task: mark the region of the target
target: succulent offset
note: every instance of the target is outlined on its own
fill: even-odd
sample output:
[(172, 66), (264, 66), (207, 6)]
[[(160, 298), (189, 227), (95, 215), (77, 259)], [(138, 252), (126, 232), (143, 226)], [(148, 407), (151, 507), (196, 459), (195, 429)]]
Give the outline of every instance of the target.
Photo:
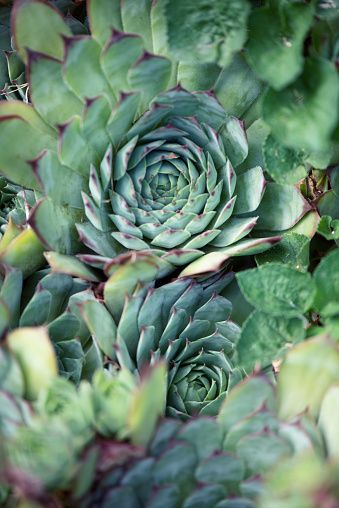
[(232, 361), (239, 332), (239, 327), (229, 319), (232, 308), (232, 303), (220, 294), (232, 279), (231, 274), (203, 282), (196, 282), (190, 279), (179, 279), (156, 288), (149, 284), (138, 285), (131, 294), (126, 294), (124, 305), (120, 312), (114, 281), (110, 285), (109, 289), (104, 288), (104, 303), (96, 301), (93, 295), (78, 305), (85, 321), (99, 346), (110, 360), (117, 361), (122, 367), (141, 372), (146, 365), (158, 358), (164, 358), (169, 365), (167, 404), (167, 415), (186, 419), (191, 415), (199, 414), (216, 415), (229, 390), (243, 377), (243, 373), (233, 365)]
[[(233, 254), (252, 253), (267, 249), (278, 240), (279, 231), (292, 227), (311, 208), (295, 188), (266, 182), (261, 168), (246, 162), (248, 147), (243, 123), (230, 116), (235, 111), (243, 114), (261, 93), (262, 85), (251, 76), (245, 62), (235, 58), (235, 75), (240, 79), (249, 76), (254, 83), (249, 102), (241, 107), (227, 78), (218, 82), (218, 96), (227, 109), (227, 113), (212, 91), (189, 92), (176, 85), (172, 72), (176, 64), (166, 57), (146, 52), (141, 36), (109, 29), (109, 21), (102, 19), (99, 2), (89, 2), (89, 17), (93, 35), (73, 35), (61, 15), (45, 2), (16, 0), (12, 22), (15, 45), (19, 56), (25, 63), (32, 105), (15, 101), (3, 102), (0, 106), (0, 142), (6, 149), (0, 158), (0, 171), (21, 185), (35, 189), (39, 200), (27, 220), (45, 247), (65, 253), (75, 253), (84, 244), (104, 257), (112, 257), (128, 249), (159, 249), (172, 264), (184, 265), (207, 252), (219, 252), (225, 259)], [(31, 32), (29, 19), (42, 23)], [(194, 90), (200, 83), (193, 80), (189, 89)], [(252, 231), (253, 237), (242, 240)], [(55, 229), (50, 228), (51, 223), (58, 225)], [(230, 99), (226, 93), (230, 85)]]
[[(172, 419), (162, 421), (145, 448), (121, 441), (115, 439), (114, 422), (108, 434), (99, 423), (109, 422), (103, 415), (109, 406), (102, 405), (96, 420), (89, 409), (88, 396), (97, 397), (107, 382), (113, 388), (115, 380), (96, 379), (91, 391), (84, 386), (79, 395), (66, 380), (56, 380), (50, 389), (40, 394), (34, 422), (23, 424), (17, 428), (17, 439), (9, 439), (4, 451), (9, 460), (2, 474), (8, 485), (16, 481), (22, 499), (42, 505), (62, 498), (65, 505), (102, 508), (114, 504), (123, 508), (133, 506), (149, 508), (163, 504), (171, 508), (195, 506), (223, 508), (238, 507), (272, 506), (266, 492), (266, 475), (270, 474), (270, 495), (275, 499), (292, 499), (292, 494), (299, 492), (299, 502), (305, 502), (313, 492), (321, 494), (323, 485), (329, 485), (335, 495), (334, 469), (324, 456), (323, 436), (334, 458), (336, 442), (333, 432), (337, 421), (338, 386), (331, 386), (331, 377), (326, 378), (329, 390), (317, 399), (322, 402), (318, 428), (307, 410), (295, 416), (293, 409), (294, 400), (289, 398), (288, 383), (294, 384), (297, 397), (305, 387), (296, 383), (301, 364), (305, 374), (310, 351), (306, 343), (301, 346), (305, 354), (300, 353), (302, 360), (295, 368), (293, 357), (287, 359), (290, 379), (278, 380), (278, 398), (275, 388), (266, 376), (257, 372), (235, 387), (223, 405), (216, 420), (201, 415), (184, 424)], [(279, 479), (279, 471), (294, 470), (305, 457), (313, 463), (312, 478), (321, 465), (330, 473), (331, 477), (318, 476), (311, 487), (303, 480), (287, 492), (285, 478)], [(25, 442), (35, 443), (41, 434), (46, 447), (27, 454)], [(68, 463), (56, 454), (58, 443), (69, 446)], [(279, 415), (285, 395), (284, 406), (289, 405), (291, 413), (287, 422), (282, 421)], [(326, 345), (326, 339), (314, 339), (314, 347), (319, 353)], [(41, 427), (47, 420), (51, 429), (55, 429), (52, 440)], [(339, 359), (337, 345), (327, 342), (338, 363)], [(89, 431), (89, 421), (96, 426), (98, 434), (95, 438)], [(49, 452), (54, 455), (48, 471), (45, 466)], [(157, 380), (153, 378), (149, 383), (149, 389), (154, 392)], [(102, 390), (101, 403), (112, 396)], [(74, 413), (68, 403), (71, 399), (78, 410)], [(39, 490), (32, 490), (33, 481), (38, 481)], [(330, 413), (334, 417), (333, 426), (330, 422)]]

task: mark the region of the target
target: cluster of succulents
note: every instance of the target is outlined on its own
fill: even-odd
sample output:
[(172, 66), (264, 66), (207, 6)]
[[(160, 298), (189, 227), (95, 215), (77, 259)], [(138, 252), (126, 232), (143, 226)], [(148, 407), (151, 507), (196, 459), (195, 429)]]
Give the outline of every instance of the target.
[(339, 453), (337, 435), (339, 408), (339, 251), (338, 68), (337, 9), (328, 1), (170, 0), (0, 0), (0, 187), (0, 505), (6, 508), (111, 508), (193, 508), (317, 508), (337, 506)]

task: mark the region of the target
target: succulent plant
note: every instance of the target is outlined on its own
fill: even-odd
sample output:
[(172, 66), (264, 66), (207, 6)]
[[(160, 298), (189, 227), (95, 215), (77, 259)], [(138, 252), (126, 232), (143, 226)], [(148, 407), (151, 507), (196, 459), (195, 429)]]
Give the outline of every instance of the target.
[[(277, 416), (276, 396), (274, 387), (267, 377), (257, 372), (236, 386), (224, 403), (217, 419), (199, 416), (184, 423), (170, 419), (162, 421), (145, 448), (133, 446), (139, 442), (130, 443), (99, 437), (90, 439), (84, 430), (96, 415), (88, 417), (90, 411), (87, 397), (74, 395), (65, 397), (66, 380), (60, 380), (45, 395), (41, 394), (36, 424), (18, 429), (17, 438), (10, 440), (6, 448), (7, 462), (3, 475), (9, 485), (13, 485), (13, 477), (17, 482), (17, 491), (23, 500), (34, 502), (39, 506), (47, 506), (49, 502), (61, 500), (64, 506), (71, 506), (103, 508), (114, 504), (123, 508), (131, 506), (152, 508), (165, 504), (170, 508), (180, 508), (195, 506), (222, 508), (241, 507), (252, 508), (257, 505), (257, 497), (263, 491), (265, 474), (285, 458), (297, 456), (305, 452), (317, 453), (320, 458), (323, 452), (321, 436), (307, 412), (283, 424)], [(56, 428), (53, 438), (42, 431), (44, 447), (34, 447), (27, 453), (26, 443), (38, 438), (42, 421), (47, 418), (51, 429)], [(44, 465), (50, 450), (60, 443), (72, 443), (69, 447), (70, 452), (58, 459), (58, 453), (54, 454), (48, 471)], [(68, 421), (68, 433), (77, 432), (77, 437), (66, 440), (60, 429)], [(110, 422), (120, 406), (110, 404)], [(72, 411), (69, 404), (70, 396), (77, 411)], [(32, 485), (38, 485), (38, 491), (32, 489)], [(148, 413), (144, 413), (146, 426)], [(105, 381), (111, 385), (115, 380)], [(154, 391), (156, 384), (150, 388)]]
[[(30, 400), (35, 400), (40, 389), (48, 384), (50, 378), (58, 373), (78, 384), (81, 378), (90, 379), (95, 369), (102, 367), (102, 355), (94, 343), (89, 331), (76, 305), (87, 295), (86, 290), (89, 285), (82, 281), (63, 274), (52, 274), (45, 270), (34, 274), (23, 283), (21, 270), (0, 265), (3, 271), (1, 279), (2, 285), (0, 292), (0, 336), (1, 344), (0, 349), (3, 360), (3, 379), (1, 383), (9, 391), (9, 383), (20, 386), (19, 395), (23, 395)], [(15, 375), (17, 361), (20, 366), (20, 373)], [(6, 379), (9, 374), (11, 381)]]
[[(169, 58), (146, 52), (140, 36), (117, 31), (120, 9), (93, 0), (87, 3), (92, 35), (73, 35), (61, 15), (46, 2), (34, 0), (25, 1), (17, 0), (14, 5), (12, 24), (16, 51), (26, 65), (32, 105), (16, 101), (4, 102), (0, 108), (0, 140), (7, 149), (1, 151), (0, 171), (21, 185), (35, 190), (39, 200), (30, 215), (29, 223), (46, 248), (65, 253), (75, 253), (84, 244), (105, 257), (112, 257), (130, 248), (143, 250), (158, 246), (171, 263), (186, 264), (209, 250), (218, 252), (220, 261), (234, 254), (251, 253), (267, 249), (278, 240), (279, 231), (292, 226), (311, 208), (296, 189), (266, 182), (261, 169), (257, 165), (261, 136), (255, 129), (249, 140), (254, 156), (249, 155), (243, 123), (230, 116), (236, 111), (243, 115), (262, 90), (262, 83), (254, 78), (240, 56), (236, 58), (229, 71), (248, 88), (253, 85), (247, 101), (240, 106), (240, 93), (236, 99), (229, 78), (219, 79), (217, 97), (210, 91), (194, 92), (200, 84), (199, 79), (190, 83), (190, 92), (173, 85), (173, 66)], [(132, 6), (124, 1), (121, 13), (124, 20)], [(257, 238), (242, 240), (255, 226)], [(161, 6), (161, 2), (154, 2), (152, 16)], [(56, 229), (50, 227), (51, 222), (59, 225)], [(195, 70), (191, 68), (190, 75), (193, 80)], [(288, 212), (284, 212), (286, 201), (289, 205)]]
[[(20, 404), (24, 407), (25, 402), (19, 398), (16, 406), (11, 398), (3, 399), (0, 411), (1, 434), (8, 439), (8, 445), (1, 444), (0, 453), (2, 458), (0, 474), (5, 483), (14, 486), (15, 490), (11, 499), (15, 499), (17, 493), (24, 498), (48, 503), (48, 499), (53, 497), (46, 492), (71, 487), (73, 496), (82, 497), (82, 491), (88, 489), (87, 479), (81, 479), (81, 464), (83, 460), (86, 468), (91, 477), (98, 457), (96, 446), (104, 447), (107, 442), (108, 448), (107, 458), (110, 462), (110, 451), (127, 451), (127, 455), (140, 456), (151, 438), (159, 416), (164, 413), (165, 399), (166, 367), (164, 363), (158, 361), (154, 366), (145, 370), (139, 380), (127, 370), (120, 370), (114, 378), (106, 371), (96, 371), (91, 384), (82, 380), (77, 390), (71, 382), (58, 377), (52, 381), (49, 387), (41, 390), (34, 412), (30, 409), (26, 417), (18, 411)], [(132, 444), (118, 443), (111, 444), (108, 440), (114, 438), (119, 441), (129, 438)], [(77, 476), (76, 484), (70, 482)]]
[(138, 284), (132, 293), (124, 295), (124, 305), (119, 313), (120, 306), (114, 279), (104, 285), (104, 302), (96, 301), (94, 295), (78, 305), (82, 315), (98, 345), (110, 360), (117, 361), (122, 367), (141, 372), (143, 367), (158, 358), (164, 358), (169, 365), (167, 405), (167, 413), (172, 416), (186, 418), (199, 412), (209, 415), (216, 415), (229, 389), (242, 378), (242, 372), (233, 365), (231, 360), (235, 350), (235, 343), (239, 334), (239, 327), (229, 319), (232, 303), (220, 294), (232, 279), (232, 274), (218, 275), (202, 282), (198, 282), (188, 278), (176, 280), (158, 287), (151, 283)]

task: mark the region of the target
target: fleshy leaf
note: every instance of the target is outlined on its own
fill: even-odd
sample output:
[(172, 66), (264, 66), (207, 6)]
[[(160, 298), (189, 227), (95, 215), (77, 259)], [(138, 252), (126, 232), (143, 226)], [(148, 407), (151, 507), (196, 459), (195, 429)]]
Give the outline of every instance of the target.
[(64, 21), (60, 12), (43, 0), (17, 0), (13, 9), (12, 24), (12, 31), (14, 35), (15, 47), (25, 62), (27, 58), (26, 48), (36, 51), (41, 51), (50, 56), (61, 59), (64, 53), (64, 45), (62, 35), (69, 36), (72, 34)]

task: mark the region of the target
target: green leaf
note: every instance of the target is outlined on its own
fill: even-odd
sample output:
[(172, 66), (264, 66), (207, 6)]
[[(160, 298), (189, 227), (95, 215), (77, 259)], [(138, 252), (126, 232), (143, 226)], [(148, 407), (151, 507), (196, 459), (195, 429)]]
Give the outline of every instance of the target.
[(44, 52), (45, 54), (59, 59), (63, 58), (64, 48), (63, 35), (68, 36), (72, 35), (64, 20), (60, 12), (56, 9), (50, 6), (47, 2), (39, 0), (18, 0), (15, 4), (12, 14), (13, 33), (15, 46), (23, 60), (27, 61), (27, 53), (26, 48), (36, 51)]
[(250, 476), (257, 474), (262, 474), (266, 473), (274, 466), (286, 456), (292, 455), (292, 448), (288, 443), (273, 432), (265, 429), (263, 431), (247, 436), (239, 441), (237, 448), (237, 454), (245, 461), (247, 470), (247, 475)]
[(326, 238), (326, 240), (338, 240), (339, 238), (339, 220), (332, 220), (331, 216), (325, 215), (323, 216), (322, 216), (320, 221), (318, 225), (317, 232)]
[(288, 264), (304, 272), (307, 271), (309, 264), (309, 256), (310, 240), (306, 235), (295, 233), (285, 233), (283, 236), (283, 240), (278, 244), (274, 246), (269, 250), (263, 253), (257, 254), (255, 258), (258, 265), (274, 262), (279, 262)]
[(144, 45), (142, 39), (134, 34), (113, 33), (101, 56), (102, 67), (117, 98), (120, 92), (127, 92), (131, 90), (130, 86), (127, 79), (127, 75), (128, 71), (131, 67), (142, 55)]
[(124, 0), (121, 6), (121, 17), (124, 31), (141, 35), (145, 44), (147, 51), (153, 51), (151, 19), (151, 11), (153, 0), (139, 0), (137, 3), (133, 0)]
[(92, 35), (99, 41), (102, 46), (106, 44), (111, 34), (112, 27), (117, 30), (122, 30), (121, 11), (121, 0), (89, 0), (88, 5), (88, 9), (89, 21)]
[[(75, 222), (81, 222), (83, 211), (66, 206), (58, 205), (48, 198), (39, 201), (32, 211), (29, 222), (39, 239), (49, 250), (53, 250), (65, 254), (78, 252), (81, 247), (78, 240), (78, 234), (75, 226)], [(58, 228), (51, 228), (51, 224), (58, 224)]]
[(317, 207), (320, 217), (326, 215), (331, 217), (332, 219), (339, 220), (339, 199), (336, 195), (333, 190), (331, 190), (319, 196), (321, 197), (317, 199)]
[(339, 443), (337, 437), (337, 431), (339, 424), (339, 384), (330, 387), (325, 396), (321, 405), (319, 417), (319, 427), (324, 437), (327, 451), (330, 457), (339, 457)]
[(63, 78), (62, 71), (62, 62), (47, 55), (29, 51), (28, 56), (28, 70), (31, 99), (36, 109), (47, 122), (54, 126), (66, 123), (73, 116), (82, 114), (84, 107), (83, 103), (66, 84)]
[(164, 415), (166, 402), (167, 382), (167, 368), (165, 363), (159, 362), (150, 368), (141, 378), (141, 382), (139, 387), (133, 394), (130, 407), (127, 424), (130, 430), (132, 443), (138, 445), (147, 446), (152, 436), (159, 417)]
[[(142, 99), (140, 107), (142, 113), (147, 108), (151, 100), (157, 95), (166, 90), (171, 74), (172, 65), (169, 59), (144, 52), (141, 58), (132, 66), (128, 72), (127, 77), (128, 82), (133, 90), (141, 92)], [(155, 76), (157, 79), (150, 79), (150, 76)]]
[(332, 313), (331, 308), (334, 303), (339, 304), (339, 273), (338, 269), (339, 257), (339, 249), (336, 250), (326, 255), (319, 264), (314, 272), (314, 279), (316, 286), (316, 292), (314, 302), (315, 309), (325, 316), (331, 316)]
[(315, 284), (309, 273), (303, 273), (287, 265), (276, 263), (271, 263), (257, 267), (259, 268), (244, 271), (237, 274), (237, 279), (241, 290), (248, 301), (258, 309), (272, 316), (279, 316), (283, 315), (290, 318), (299, 316), (308, 311), (313, 302), (315, 291)]
[(0, 254), (0, 261), (8, 265), (17, 268), (21, 268), (24, 278), (25, 278), (44, 266), (43, 252), (45, 249), (43, 245), (35, 233), (32, 228), (28, 228), (23, 231), (14, 239), (11, 242)]
[(338, 121), (338, 110), (339, 86), (336, 68), (332, 62), (317, 58), (306, 58), (303, 74), (291, 85), (280, 91), (268, 90), (263, 101), (263, 118), (271, 128), (274, 137), (287, 146), (298, 149), (302, 147), (310, 151), (327, 149), (330, 137)]
[(227, 2), (220, 0), (208, 0), (190, 1), (171, 0), (167, 5), (168, 35), (171, 51), (181, 59), (186, 60), (196, 59), (202, 62), (216, 62), (221, 66), (227, 65), (231, 62), (232, 54), (242, 48), (247, 37), (247, 22), (250, 6), (246, 0), (231, 0)]
[(82, 210), (83, 206), (81, 195), (81, 191), (88, 191), (88, 180), (81, 174), (69, 167), (62, 164), (57, 156), (56, 152), (49, 150), (45, 150), (38, 158), (31, 162), (31, 166), (36, 177), (39, 182), (45, 196), (47, 196), (57, 204), (69, 206)]
[(314, 5), (299, 1), (291, 2), (284, 0), (278, 4), (274, 3), (261, 9), (254, 9), (249, 19), (250, 36), (246, 49), (249, 63), (261, 78), (266, 81), (276, 90), (280, 90), (291, 83), (302, 72), (303, 60), (302, 52), (303, 50), (304, 38), (313, 20)]
[[(258, 76), (254, 73), (244, 58), (240, 54), (235, 54), (230, 65), (222, 69), (219, 77), (213, 89), (215, 94), (225, 109), (228, 115), (241, 119), (245, 113), (261, 94), (265, 86), (264, 82), (260, 80)], [(246, 128), (250, 125), (246, 122)], [(258, 164), (252, 164), (249, 168)], [(195, 79), (193, 75), (192, 81)]]
[(286, 316), (275, 317), (260, 311), (256, 310), (249, 317), (245, 322), (243, 326), (240, 338), (237, 344), (238, 362), (248, 373), (252, 371), (257, 363), (260, 363), (262, 367), (267, 367), (273, 360), (278, 360), (289, 347), (303, 340), (305, 334), (304, 323), (302, 319), (296, 318), (286, 319)]
[(275, 410), (275, 389), (266, 376), (256, 374), (247, 378), (233, 389), (224, 403), (217, 418), (224, 433), (227, 434), (233, 426), (249, 415), (251, 413), (259, 408), (265, 401), (268, 409)]
[(25, 396), (28, 400), (35, 400), (43, 387), (47, 387), (53, 378), (57, 377), (58, 372), (55, 352), (47, 332), (47, 329), (43, 327), (36, 327), (32, 328), (24, 327), (17, 329), (10, 333), (7, 339), (7, 343), (10, 350), (14, 355), (19, 363), (24, 375), (26, 391)]
[(113, 92), (105, 75), (100, 65), (100, 57), (102, 49), (99, 43), (93, 38), (86, 36), (78, 36), (66, 39), (66, 52), (64, 68), (64, 73), (65, 79), (70, 88), (77, 94), (80, 99), (90, 99), (102, 94), (108, 98), (113, 106), (116, 101)]
[(312, 207), (303, 197), (297, 188), (290, 186), (285, 186), (275, 183), (268, 183), (265, 189), (265, 193), (259, 206), (255, 212), (259, 217), (255, 229), (262, 229), (272, 231), (280, 231), (288, 229), (295, 225)]
[(307, 156), (304, 149), (296, 150), (286, 147), (274, 138), (273, 136), (269, 135), (265, 141), (263, 147), (263, 154), (265, 162), (265, 167), (268, 172), (277, 183), (284, 185), (292, 185), (298, 182), (306, 176), (306, 169), (303, 164)]
[(74, 277), (80, 278), (87, 281), (94, 282), (92, 281), (99, 282), (100, 280), (95, 271), (87, 266), (83, 263), (77, 258), (73, 256), (68, 256), (56, 253), (57, 252), (46, 252), (45, 257), (52, 269), (52, 273), (62, 273), (70, 275)]
[(78, 306), (85, 321), (88, 327), (101, 349), (110, 359), (114, 360), (116, 357), (114, 346), (116, 342), (116, 335), (117, 327), (112, 317), (104, 305), (97, 301), (88, 300), (79, 304)]
[(29, 327), (40, 326), (48, 322), (48, 318), (50, 311), (51, 300), (52, 298), (50, 293), (46, 290), (38, 290), (25, 308), (21, 316), (19, 324), (20, 327), (31, 326)]
[(35, 189), (41, 189), (27, 161), (34, 159), (45, 149), (56, 149), (56, 140), (48, 134), (34, 127), (21, 117), (12, 115), (14, 116), (5, 116), (0, 118), (0, 169), (3, 174), (20, 185)]
[[(278, 404), (278, 414), (281, 419), (286, 420), (293, 416), (302, 412), (308, 408), (312, 416), (317, 419), (323, 397), (330, 386), (339, 382), (339, 353), (337, 345), (326, 336), (319, 336), (319, 337), (307, 340), (293, 348), (287, 355), (280, 369), (279, 373), (277, 390)], [(326, 364), (326, 369), (322, 368)]]

